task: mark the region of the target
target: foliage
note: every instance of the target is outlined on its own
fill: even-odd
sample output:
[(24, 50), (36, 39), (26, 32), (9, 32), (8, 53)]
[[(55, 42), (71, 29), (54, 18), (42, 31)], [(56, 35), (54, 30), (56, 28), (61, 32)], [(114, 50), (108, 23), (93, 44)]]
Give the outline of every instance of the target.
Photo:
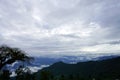
[(40, 80), (50, 80), (51, 74), (49, 71), (41, 71), (40, 76)]
[(106, 60), (96, 61), (80, 62), (76, 64), (69, 64), (62, 62), (58, 62), (54, 64), (49, 67), (47, 67), (36, 73), (38, 73), (38, 74), (42, 72), (40, 71), (46, 70), (44, 71), (48, 71), (52, 73), (53, 76), (54, 74), (54, 79), (59, 80), (111, 80), (120, 79), (120, 57), (115, 57), (117, 58), (108, 59)]
[[(6, 69), (4, 69), (2, 68), (9, 64), (10, 65), (15, 62), (18, 61), (30, 63), (31, 60), (33, 60), (33, 57), (31, 57), (27, 56), (25, 52), (18, 48), (14, 48), (4, 45), (2, 46), (0, 46), (0, 80), (9, 80), (10, 78), (10, 73), (11, 75), (10, 70)], [(18, 71), (16, 71), (17, 73), (17, 75), (22, 76), (23, 74), (23, 72), (20, 72), (23, 70), (19, 70), (23, 67), (19, 67)], [(25, 74), (28, 75), (28, 73)]]
[(20, 65), (18, 69), (16, 69), (15, 73), (17, 74), (16, 79), (17, 80), (33, 80), (33, 76), (31, 70), (27, 67), (21, 66)]
[(76, 64), (67, 64), (63, 62), (58, 62), (54, 64), (49, 67), (45, 68), (41, 70), (36, 73), (33, 74), (29, 68), (25, 66), (22, 65), (17, 68), (15, 72), (17, 75), (16, 77), (12, 78), (10, 78), (10, 74), (11, 74), (10, 70), (2, 70), (3, 67), (8, 64), (11, 64), (17, 61), (27, 62), (29, 63), (34, 58), (27, 56), (25, 52), (17, 48), (13, 48), (6, 46), (0, 46), (0, 80), (120, 80), (120, 57), (115, 58), (106, 60), (96, 61), (80, 62)]
[(10, 78), (10, 74), (12, 74), (8, 71), (10, 70), (3, 70), (0, 76), (0, 80), (9, 80)]
[(33, 58), (26, 55), (26, 53), (18, 48), (12, 48), (5, 45), (4, 46), (0, 46), (0, 71), (5, 65), (10, 64), (11, 64), (17, 61), (21, 61), (26, 62), (24, 61), (30, 62)]

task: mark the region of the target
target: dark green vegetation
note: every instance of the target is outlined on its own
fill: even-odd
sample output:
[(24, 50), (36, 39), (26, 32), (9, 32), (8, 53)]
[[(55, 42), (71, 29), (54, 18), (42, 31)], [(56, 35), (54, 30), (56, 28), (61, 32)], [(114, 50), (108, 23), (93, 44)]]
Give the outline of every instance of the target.
[[(18, 48), (15, 48), (9, 47), (5, 45), (4, 46), (0, 46), (0, 80), (9, 80), (10, 78), (11, 73), (9, 69), (5, 68), (6, 66), (16, 62), (18, 61), (30, 63), (31, 60), (33, 60), (33, 58), (26, 55), (26, 53)], [(21, 65), (17, 70), (16, 68), (16, 73), (19, 77), (19, 74), (24, 75), (20, 73), (23, 73), (20, 71), (23, 71), (23, 69), (19, 70), (21, 67)], [(27, 69), (25, 73), (27, 74), (28, 70)]]
[(24, 51), (21, 51), (21, 50), (17, 48), (13, 48), (6, 46), (1, 46), (0, 49), (0, 80), (120, 80), (120, 57), (118, 57), (110, 59), (104, 60), (92, 61), (84, 62), (80, 62), (76, 64), (68, 64), (63, 62), (59, 62), (55, 63), (49, 67), (43, 69), (33, 74), (29, 68), (23, 65), (21, 65), (15, 70), (16, 76), (12, 78), (10, 78), (11, 73), (9, 69), (3, 69), (7, 64), (11, 64), (17, 61), (27, 62), (29, 63), (33, 58), (26, 55)]
[(18, 48), (12, 48), (5, 45), (4, 46), (0, 46), (0, 70), (5, 66), (8, 64), (11, 64), (17, 61), (19, 61), (26, 62), (24, 61), (31, 62), (29, 61), (33, 59), (33, 58), (26, 55), (26, 53)]
[(99, 80), (111, 80), (120, 79), (120, 57), (116, 57), (116, 58), (106, 60), (96, 61), (80, 62), (76, 64), (67, 64), (62, 62), (58, 62), (54, 64), (49, 67), (43, 69), (36, 74), (40, 74), (41, 71), (48, 71), (52, 73), (52, 76), (56, 77), (54, 78), (59, 77), (60, 80), (69, 80), (67, 79), (76, 80), (90, 80), (94, 79)]

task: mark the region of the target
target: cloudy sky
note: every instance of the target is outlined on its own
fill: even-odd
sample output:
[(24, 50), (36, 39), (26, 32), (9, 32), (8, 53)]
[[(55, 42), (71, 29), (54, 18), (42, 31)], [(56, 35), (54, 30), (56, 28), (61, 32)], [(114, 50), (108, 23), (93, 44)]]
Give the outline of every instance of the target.
[(120, 0), (0, 0), (0, 45), (7, 44), (7, 45), (20, 48), (25, 51), (29, 54), (35, 56), (43, 56), (62, 55), (74, 55), (93, 54), (97, 55), (112, 54), (119, 54), (120, 52)]

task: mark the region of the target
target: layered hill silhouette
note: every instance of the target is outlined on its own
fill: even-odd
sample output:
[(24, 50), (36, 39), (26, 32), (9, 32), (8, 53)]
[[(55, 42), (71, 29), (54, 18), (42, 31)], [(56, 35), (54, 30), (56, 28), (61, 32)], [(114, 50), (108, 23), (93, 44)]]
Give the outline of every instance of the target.
[(61, 61), (56, 63), (55, 63), (49, 67), (44, 68), (36, 73), (37, 74), (38, 74), (42, 71), (47, 71), (51, 72), (54, 76), (67, 75), (79, 75), (80, 77), (87, 78), (93, 78), (102, 79), (102, 78), (106, 79), (104, 78), (109, 79), (120, 79), (120, 57), (114, 57), (116, 58), (101, 60), (95, 61), (79, 62), (75, 64), (68, 64)]

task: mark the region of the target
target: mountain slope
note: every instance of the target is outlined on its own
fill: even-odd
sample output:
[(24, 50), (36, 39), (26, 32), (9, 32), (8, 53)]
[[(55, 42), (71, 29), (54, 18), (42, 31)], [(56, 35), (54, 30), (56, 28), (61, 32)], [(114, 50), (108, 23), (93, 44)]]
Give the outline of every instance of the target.
[(120, 78), (120, 57), (116, 57), (118, 58), (106, 59), (108, 60), (93, 61), (84, 62), (80, 62), (76, 64), (68, 64), (63, 62), (59, 62), (55, 63), (49, 67), (45, 68), (38, 72), (38, 73), (45, 70), (49, 71), (53, 74), (58, 76), (59, 75), (69, 75), (71, 74), (76, 75), (78, 74), (83, 77), (91, 77), (89, 76), (97, 78), (100, 77), (98, 78), (105, 77), (113, 78), (117, 79), (115, 78)]

